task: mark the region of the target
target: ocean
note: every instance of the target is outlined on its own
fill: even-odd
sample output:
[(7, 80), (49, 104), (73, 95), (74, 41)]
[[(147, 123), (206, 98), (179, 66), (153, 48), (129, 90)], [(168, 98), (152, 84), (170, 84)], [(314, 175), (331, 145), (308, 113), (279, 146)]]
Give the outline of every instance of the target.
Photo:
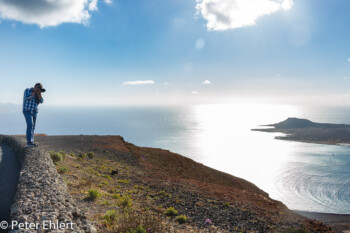
[[(168, 149), (211, 167), (245, 179), (255, 184), (269, 194), (271, 198), (279, 200), (286, 204), (290, 209), (317, 212), (350, 214), (350, 147), (326, 145), (277, 140), (273, 137), (283, 134), (251, 131), (252, 128), (257, 128), (261, 125), (276, 123), (284, 120), (289, 117), (295, 117), (306, 118), (315, 122), (342, 123), (350, 124), (350, 107), (308, 107), (285, 105), (235, 104), (231, 105), (204, 105), (177, 107), (144, 107), (58, 107), (42, 105), (38, 117), (36, 133), (44, 133), (50, 135), (77, 135), (81, 134), (96, 135), (121, 135), (127, 141), (140, 146), (154, 147)], [(24, 134), (26, 125), (21, 110), (21, 106), (9, 105), (2, 105), (0, 109), (0, 134)]]

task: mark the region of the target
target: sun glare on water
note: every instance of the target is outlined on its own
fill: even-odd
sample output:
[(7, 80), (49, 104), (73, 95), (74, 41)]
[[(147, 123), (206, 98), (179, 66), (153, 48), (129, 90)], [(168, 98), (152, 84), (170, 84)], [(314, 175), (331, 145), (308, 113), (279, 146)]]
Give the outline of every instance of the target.
[(205, 105), (197, 106), (194, 111), (195, 117), (198, 123), (196, 146), (201, 153), (200, 162), (217, 169), (248, 180), (256, 184), (261, 188), (265, 190), (275, 190), (274, 177), (288, 159), (288, 157), (295, 149), (290, 142), (282, 143), (272, 138), (279, 134), (270, 134), (261, 132), (251, 131), (252, 128), (257, 128), (261, 125), (276, 123), (284, 120), (289, 117), (298, 115), (297, 109), (292, 106), (282, 105), (261, 105), (247, 104), (245, 105)]

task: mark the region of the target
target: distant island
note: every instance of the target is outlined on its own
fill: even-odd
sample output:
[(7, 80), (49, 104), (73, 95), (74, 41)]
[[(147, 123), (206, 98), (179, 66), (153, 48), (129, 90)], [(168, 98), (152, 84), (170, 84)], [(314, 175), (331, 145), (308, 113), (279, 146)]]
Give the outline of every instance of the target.
[(350, 125), (344, 124), (317, 123), (306, 119), (293, 118), (289, 118), (284, 121), (275, 124), (263, 125), (270, 128), (255, 129), (251, 129), (254, 131), (271, 132), (279, 132), (287, 135), (281, 136), (277, 136), (276, 139), (289, 140), (294, 141), (323, 144), (336, 145), (350, 146)]

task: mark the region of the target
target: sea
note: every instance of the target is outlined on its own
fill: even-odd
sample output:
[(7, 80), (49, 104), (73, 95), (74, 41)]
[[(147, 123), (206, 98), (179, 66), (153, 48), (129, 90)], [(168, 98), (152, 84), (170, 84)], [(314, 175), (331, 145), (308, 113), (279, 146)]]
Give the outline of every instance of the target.
[[(263, 127), (262, 125), (277, 123), (291, 117), (305, 118), (317, 122), (350, 124), (350, 107), (312, 107), (289, 105), (267, 104), (251, 104), (200, 105), (190, 106), (106, 106), (93, 107), (89, 106), (50, 106), (42, 105), (37, 119), (36, 132), (51, 135), (121, 135), (127, 141), (139, 146), (162, 148), (178, 153), (210, 167), (250, 181), (269, 194), (271, 198), (281, 201), (294, 210), (329, 213), (350, 214), (350, 147), (345, 146), (325, 145), (279, 140), (274, 138), (284, 134), (253, 131), (250, 129)], [(0, 105), (0, 134), (24, 134), (26, 126), (20, 105)]]

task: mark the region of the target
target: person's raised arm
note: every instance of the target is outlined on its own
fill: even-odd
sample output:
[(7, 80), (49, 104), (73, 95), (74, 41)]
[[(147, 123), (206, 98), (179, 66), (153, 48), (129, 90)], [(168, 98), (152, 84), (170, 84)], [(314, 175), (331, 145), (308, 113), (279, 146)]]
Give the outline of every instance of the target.
[(39, 103), (43, 104), (42, 103), (44, 102), (44, 100), (41, 95), (41, 93), (40, 91), (38, 95), (39, 99)]
[(35, 97), (35, 93), (30, 91), (30, 89), (26, 89), (24, 93), (24, 100), (29, 100)]

